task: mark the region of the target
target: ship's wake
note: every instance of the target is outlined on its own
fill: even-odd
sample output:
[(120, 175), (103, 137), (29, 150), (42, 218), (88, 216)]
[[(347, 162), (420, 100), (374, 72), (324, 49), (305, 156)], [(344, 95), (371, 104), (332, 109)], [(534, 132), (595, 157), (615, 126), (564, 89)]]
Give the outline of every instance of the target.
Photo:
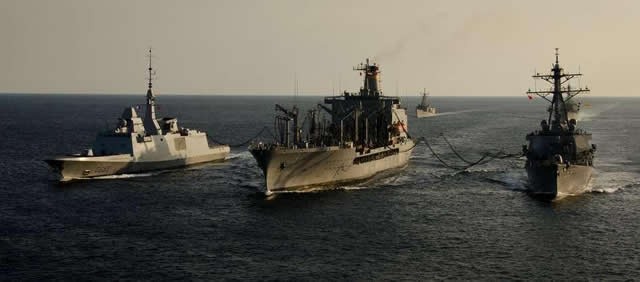
[(77, 178), (80, 180), (102, 180), (123, 179), (136, 178), (143, 177), (147, 177), (159, 175), (161, 174), (170, 172), (172, 170), (163, 170), (159, 171), (140, 173), (122, 174), (114, 175), (100, 176), (89, 178)]
[(588, 190), (593, 193), (605, 193), (605, 194), (618, 192), (623, 191), (628, 188), (636, 187), (640, 186), (640, 181), (638, 181), (638, 175), (634, 173), (628, 172), (596, 172), (589, 183)]
[(420, 119), (427, 118), (431, 118), (441, 116), (455, 115), (465, 113), (474, 112), (485, 111), (485, 109), (467, 109), (469, 110), (465, 110), (446, 112), (438, 113), (431, 115), (423, 117)]

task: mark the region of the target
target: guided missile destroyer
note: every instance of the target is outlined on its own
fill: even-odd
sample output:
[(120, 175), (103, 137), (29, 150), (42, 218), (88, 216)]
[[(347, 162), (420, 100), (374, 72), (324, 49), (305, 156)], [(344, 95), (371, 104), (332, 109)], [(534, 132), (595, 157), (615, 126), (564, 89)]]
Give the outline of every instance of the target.
[(419, 118), (427, 117), (436, 115), (436, 108), (431, 106), (431, 104), (427, 102), (427, 97), (430, 95), (426, 92), (426, 88), (422, 94), (422, 98), (421, 102), (416, 108), (416, 116)]
[(175, 168), (201, 163), (224, 160), (230, 152), (229, 146), (225, 145), (209, 147), (206, 133), (196, 130), (178, 127), (177, 118), (167, 117), (160, 119), (156, 119), (155, 97), (152, 91), (152, 82), (151, 51), (149, 49), (149, 79), (146, 97), (146, 112), (144, 118), (139, 117), (135, 107), (126, 107), (115, 128), (99, 133), (91, 148), (80, 154), (58, 157), (52, 159), (44, 160), (60, 175), (60, 181), (91, 178), (102, 176), (145, 172)]
[[(344, 91), (343, 95), (324, 97), (324, 104), (318, 104), (316, 108), (308, 111), (303, 125), (306, 124), (306, 136), (303, 140), (304, 131), (300, 124), (299, 110), (295, 105), (291, 110), (276, 104), (275, 128), (278, 141), (269, 144), (257, 143), (250, 145), (249, 149), (265, 175), (266, 193), (288, 191), (301, 191), (340, 184), (363, 181), (385, 170), (405, 167), (416, 144), (407, 133), (407, 118), (406, 109), (401, 106), (398, 97), (384, 96), (378, 86), (379, 66), (368, 61), (353, 69), (364, 74), (364, 85), (357, 94)], [(323, 111), (330, 115), (331, 120), (325, 120), (320, 118)]]
[(542, 79), (554, 85), (549, 91), (528, 90), (527, 95), (537, 95), (551, 103), (551, 109), (547, 120), (541, 120), (541, 130), (527, 134), (528, 146), (522, 146), (527, 159), (525, 167), (528, 175), (530, 193), (534, 196), (545, 199), (555, 199), (570, 195), (575, 195), (585, 192), (593, 171), (593, 164), (596, 147), (591, 141), (591, 134), (583, 130), (576, 128), (577, 123), (575, 119), (568, 119), (566, 102), (583, 92), (589, 92), (589, 88), (573, 88), (563, 85), (573, 78), (582, 75), (578, 74), (565, 73), (559, 64), (557, 49), (556, 50), (556, 61), (552, 68), (551, 74), (545, 75), (538, 74), (534, 75), (534, 79)]

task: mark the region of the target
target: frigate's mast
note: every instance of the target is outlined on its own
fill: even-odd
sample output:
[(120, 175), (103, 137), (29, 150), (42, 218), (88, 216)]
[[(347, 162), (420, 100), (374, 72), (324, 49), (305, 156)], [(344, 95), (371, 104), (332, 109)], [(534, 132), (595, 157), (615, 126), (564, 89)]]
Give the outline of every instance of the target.
[[(553, 129), (559, 128), (561, 123), (568, 125), (569, 121), (567, 117), (567, 109), (565, 103), (577, 95), (583, 92), (589, 92), (589, 87), (573, 89), (569, 86), (565, 87), (561, 86), (574, 77), (582, 76), (582, 73), (564, 73), (564, 69), (559, 66), (559, 57), (558, 48), (555, 48), (555, 53), (556, 61), (551, 70), (551, 74), (543, 75), (537, 73), (531, 77), (535, 79), (542, 79), (552, 84), (553, 88), (546, 91), (529, 90), (526, 94), (530, 95), (534, 94), (546, 100), (551, 103), (551, 110), (548, 119), (548, 124), (551, 124)], [(549, 95), (553, 95), (551, 99), (548, 98)], [(566, 93), (566, 98), (561, 95)]]
[(152, 50), (153, 49), (149, 48), (148, 55), (149, 59), (148, 72), (148, 86), (146, 106), (146, 110), (145, 117), (143, 123), (147, 134), (152, 135), (163, 134), (156, 119), (155, 106), (155, 97), (152, 92), (152, 81), (154, 73), (152, 66)]

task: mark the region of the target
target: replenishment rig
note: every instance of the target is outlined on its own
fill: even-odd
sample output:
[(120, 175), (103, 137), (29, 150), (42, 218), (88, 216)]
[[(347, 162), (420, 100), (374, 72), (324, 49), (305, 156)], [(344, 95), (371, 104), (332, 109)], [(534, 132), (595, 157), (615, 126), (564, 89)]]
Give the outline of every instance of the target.
[[(407, 131), (407, 114), (398, 97), (384, 96), (379, 87), (379, 65), (367, 61), (353, 69), (364, 76), (363, 85), (357, 93), (350, 93), (346, 91), (341, 95), (325, 97), (323, 103), (308, 111), (304, 120), (300, 125), (300, 111), (296, 105), (289, 109), (276, 104), (275, 128), (277, 139), (272, 143), (254, 143), (248, 148), (265, 174), (266, 193), (285, 191), (302, 191), (316, 188), (363, 181), (383, 171), (405, 167), (416, 144)], [(330, 116), (329, 120), (321, 118), (324, 112)]]

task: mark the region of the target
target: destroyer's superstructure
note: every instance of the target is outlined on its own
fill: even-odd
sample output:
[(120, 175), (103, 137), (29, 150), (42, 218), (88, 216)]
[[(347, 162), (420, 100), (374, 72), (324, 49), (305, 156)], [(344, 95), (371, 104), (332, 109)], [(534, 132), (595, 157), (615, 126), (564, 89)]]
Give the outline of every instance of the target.
[[(320, 104), (308, 112), (301, 127), (299, 109), (295, 106), (290, 110), (276, 104), (275, 128), (278, 139), (275, 143), (269, 144), (258, 143), (250, 145), (249, 149), (264, 173), (267, 193), (279, 191), (298, 191), (320, 186), (365, 180), (384, 170), (403, 167), (407, 164), (415, 143), (407, 133), (407, 118), (406, 109), (401, 106), (398, 97), (384, 96), (378, 86), (379, 66), (368, 61), (353, 69), (364, 74), (364, 85), (358, 93), (345, 92), (339, 96), (325, 97), (324, 103), (331, 107)], [(323, 111), (330, 115), (330, 120), (321, 119)]]
[[(552, 88), (545, 91), (529, 90), (527, 94), (540, 96), (551, 103), (548, 119), (541, 121), (541, 130), (527, 134), (528, 146), (523, 146), (527, 159), (525, 167), (527, 171), (529, 182), (529, 191), (535, 196), (548, 199), (578, 194), (585, 191), (592, 174), (595, 145), (591, 144), (591, 134), (575, 127), (577, 123), (575, 119), (569, 117), (566, 103), (580, 93), (589, 92), (589, 88), (574, 88), (563, 85), (573, 78), (582, 75), (578, 74), (565, 73), (559, 64), (557, 49), (556, 50), (556, 61), (549, 75), (535, 74), (533, 79), (542, 79), (552, 84)], [(551, 95), (551, 100), (547, 97)]]
[(167, 117), (157, 120), (156, 111), (155, 96), (152, 91), (152, 80), (153, 70), (151, 64), (151, 48), (149, 54), (149, 77), (145, 108), (145, 114), (143, 118), (139, 117), (135, 107), (126, 107), (115, 128), (98, 134), (92, 147), (81, 154), (54, 158), (45, 161), (58, 172), (61, 181), (111, 175), (143, 172), (181, 167), (199, 163), (224, 160), (228, 156), (230, 148), (225, 145), (209, 147), (206, 133), (196, 130), (178, 127), (177, 118)]
[(426, 92), (426, 88), (422, 93), (422, 97), (421, 102), (416, 108), (416, 116), (419, 118), (427, 117), (436, 115), (436, 108), (431, 105), (431, 104), (427, 102), (427, 97), (430, 95)]

